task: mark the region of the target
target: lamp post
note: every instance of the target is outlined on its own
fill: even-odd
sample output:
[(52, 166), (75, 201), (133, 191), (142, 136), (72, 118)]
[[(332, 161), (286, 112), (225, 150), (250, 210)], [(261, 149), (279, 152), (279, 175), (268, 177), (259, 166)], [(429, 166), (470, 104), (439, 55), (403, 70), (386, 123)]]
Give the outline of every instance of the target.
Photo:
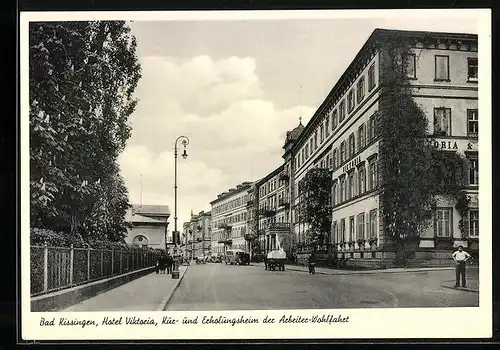
[[(187, 157), (186, 147), (189, 143), (189, 139), (185, 136), (180, 136), (175, 140), (174, 151), (174, 231), (177, 236), (177, 218), (178, 220), (177, 213), (177, 160), (178, 150), (177, 146), (179, 141), (180, 141), (184, 148), (182, 156), (185, 160)], [(172, 279), (179, 279), (179, 260), (177, 256), (176, 256), (174, 262), (172, 274)], [(178, 242), (176, 241), (174, 244), (174, 256), (177, 255), (177, 246)]]

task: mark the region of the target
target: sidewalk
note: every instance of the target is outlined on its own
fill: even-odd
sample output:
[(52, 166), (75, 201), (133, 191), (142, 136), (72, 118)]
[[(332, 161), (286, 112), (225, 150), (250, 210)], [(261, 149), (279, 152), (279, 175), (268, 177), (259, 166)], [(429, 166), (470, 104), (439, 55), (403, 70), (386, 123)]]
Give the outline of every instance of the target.
[(176, 288), (186, 273), (188, 266), (179, 266), (179, 279), (172, 279), (171, 275), (152, 273), (123, 285), (100, 294), (63, 310), (63, 312), (94, 311), (162, 311), (164, 307), (174, 292)]
[[(333, 275), (364, 275), (371, 274), (394, 273), (424, 272), (427, 271), (452, 270), (455, 268), (453, 267), (437, 267), (431, 268), (427, 267), (421, 268), (390, 268), (386, 269), (366, 270), (342, 270), (330, 268), (315, 267), (317, 268), (315, 270), (316, 274)], [(308, 272), (308, 266), (285, 265), (285, 270), (305, 272)], [(264, 269), (264, 263), (251, 263), (251, 266), (259, 267)]]
[(468, 292), (479, 293), (479, 283), (478, 268), (473, 268), (469, 267), (466, 274), (467, 286), (466, 288), (462, 287), (455, 288), (455, 279), (446, 280), (441, 283), (441, 287), (458, 290), (464, 291)]

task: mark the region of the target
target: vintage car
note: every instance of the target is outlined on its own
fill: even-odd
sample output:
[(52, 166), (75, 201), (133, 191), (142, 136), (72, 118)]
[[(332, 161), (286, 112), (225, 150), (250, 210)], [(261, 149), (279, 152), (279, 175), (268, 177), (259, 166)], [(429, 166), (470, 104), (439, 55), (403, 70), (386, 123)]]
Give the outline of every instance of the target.
[(278, 271), (284, 271), (285, 269), (286, 253), (281, 249), (277, 250), (273, 250), (269, 252), (266, 256), (264, 261), (265, 265), (265, 270), (274, 270), (278, 269)]
[(249, 265), (250, 263), (250, 259), (249, 254), (244, 251), (245, 250), (237, 249), (228, 249), (225, 254), (225, 264), (236, 265)]

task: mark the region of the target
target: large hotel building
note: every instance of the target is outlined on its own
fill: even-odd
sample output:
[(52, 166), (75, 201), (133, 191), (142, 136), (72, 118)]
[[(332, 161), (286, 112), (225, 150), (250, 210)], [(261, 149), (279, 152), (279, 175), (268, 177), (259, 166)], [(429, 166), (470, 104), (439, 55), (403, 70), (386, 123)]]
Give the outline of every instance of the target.
[[(262, 179), (254, 183), (254, 197), (259, 222), (258, 239), (265, 251), (277, 247), (276, 238), (288, 253), (300, 254), (306, 238), (307, 225), (299, 220), (300, 193), (297, 186), (309, 170), (316, 167), (330, 169), (332, 176), (332, 226), (326, 244), (319, 249), (328, 256), (368, 262), (374, 259), (388, 261), (395, 259), (390, 240), (386, 235), (381, 217), (378, 162), (380, 158), (378, 124), (385, 112), (379, 103), (384, 91), (382, 63), (388, 54), (387, 40), (395, 38), (409, 46), (409, 53), (405, 55), (407, 76), (410, 82), (413, 99), (428, 117), (429, 137), (440, 151), (461, 153), (467, 157), (469, 166), (466, 192), (470, 202), (466, 217), (462, 218), (453, 201), (439, 197), (433, 224), (421, 235), (415, 258), (437, 264), (449, 262), (451, 250), (459, 244), (474, 252), (478, 250), (479, 225), (478, 180), (478, 80), (477, 35), (376, 29), (369, 38), (306, 125), (299, 124), (294, 130), (288, 132), (284, 145), (283, 164)], [(239, 189), (220, 196), (212, 205), (212, 216), (217, 212), (217, 207), (232, 205), (231, 209), (217, 220), (227, 222), (239, 211), (244, 212), (244, 198), (234, 205), (236, 199), (248, 195), (247, 190)], [(244, 225), (244, 215), (232, 224)], [(460, 219), (465, 225), (460, 231)]]

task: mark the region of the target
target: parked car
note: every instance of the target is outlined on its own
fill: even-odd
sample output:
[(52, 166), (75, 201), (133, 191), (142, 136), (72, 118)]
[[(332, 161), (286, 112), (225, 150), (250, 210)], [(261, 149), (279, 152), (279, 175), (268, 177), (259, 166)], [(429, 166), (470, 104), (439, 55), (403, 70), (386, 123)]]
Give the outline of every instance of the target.
[(211, 257), (210, 255), (209, 262), (216, 263), (221, 263), (222, 261), (222, 257), (218, 255), (212, 255)]
[(239, 249), (230, 249), (226, 251), (224, 262), (225, 260), (225, 264), (236, 265), (249, 265), (250, 263), (250, 255), (243, 250)]

